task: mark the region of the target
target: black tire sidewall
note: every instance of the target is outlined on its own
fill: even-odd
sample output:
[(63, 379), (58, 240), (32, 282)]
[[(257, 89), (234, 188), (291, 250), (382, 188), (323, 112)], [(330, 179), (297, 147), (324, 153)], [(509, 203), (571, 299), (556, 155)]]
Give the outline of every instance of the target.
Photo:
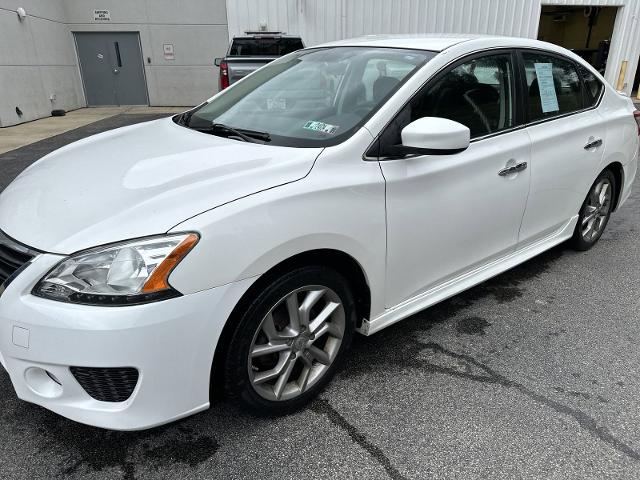
[[(578, 221), (575, 228), (572, 240), (573, 247), (579, 251), (584, 251), (588, 250), (598, 242), (606, 228), (614, 208), (616, 198), (617, 186), (615, 175), (608, 169), (601, 173), (593, 183), (589, 190), (580, 210)], [(611, 206), (601, 230), (593, 239), (588, 241), (584, 239), (581, 230), (582, 223), (585, 217), (589, 196), (594, 187), (604, 178), (608, 179), (611, 182), (612, 192)]]
[[(355, 330), (356, 316), (355, 302), (348, 282), (341, 274), (330, 268), (322, 266), (306, 266), (291, 271), (272, 282), (258, 294), (243, 312), (229, 320), (237, 323), (228, 346), (225, 364), (225, 390), (230, 398), (240, 403), (241, 407), (255, 415), (270, 416), (292, 413), (306, 404), (322, 390), (335, 374), (342, 364), (351, 344)], [(314, 385), (301, 395), (292, 399), (280, 401), (270, 401), (260, 396), (254, 389), (249, 379), (248, 368), (249, 350), (255, 334), (263, 318), (276, 303), (294, 290), (309, 285), (317, 285), (331, 288), (341, 299), (345, 312), (345, 331), (341, 346), (335, 359), (323, 377)]]

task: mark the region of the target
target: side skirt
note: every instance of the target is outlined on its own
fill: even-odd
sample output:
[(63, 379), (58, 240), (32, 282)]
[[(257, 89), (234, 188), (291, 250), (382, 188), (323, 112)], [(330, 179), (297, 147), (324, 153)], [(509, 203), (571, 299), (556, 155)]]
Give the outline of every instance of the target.
[(437, 286), (385, 311), (382, 315), (370, 320), (364, 320), (358, 332), (365, 335), (371, 335), (416, 313), (481, 283), (514, 267), (567, 240), (572, 236), (578, 219), (577, 215), (569, 220), (565, 225), (552, 234), (503, 257), (457, 277)]

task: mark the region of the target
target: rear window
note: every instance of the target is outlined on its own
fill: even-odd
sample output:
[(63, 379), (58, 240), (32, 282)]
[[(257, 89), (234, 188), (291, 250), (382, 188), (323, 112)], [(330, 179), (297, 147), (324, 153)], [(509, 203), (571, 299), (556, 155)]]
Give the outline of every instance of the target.
[(229, 54), (231, 56), (282, 56), (300, 49), (304, 48), (301, 38), (289, 37), (253, 37), (251, 38), (235, 38), (232, 42)]

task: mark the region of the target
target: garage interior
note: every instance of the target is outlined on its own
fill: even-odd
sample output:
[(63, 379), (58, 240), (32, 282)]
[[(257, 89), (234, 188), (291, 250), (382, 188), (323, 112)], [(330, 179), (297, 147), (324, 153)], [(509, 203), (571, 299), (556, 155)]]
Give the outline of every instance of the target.
[(571, 50), (587, 61), (604, 75), (618, 7), (592, 7), (542, 6), (538, 35), (538, 39), (556, 44)]

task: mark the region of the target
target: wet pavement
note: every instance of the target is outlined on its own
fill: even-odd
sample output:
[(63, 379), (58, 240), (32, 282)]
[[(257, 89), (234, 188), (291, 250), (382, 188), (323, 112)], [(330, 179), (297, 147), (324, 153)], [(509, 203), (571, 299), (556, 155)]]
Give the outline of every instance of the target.
[[(300, 478), (487, 479), (491, 478), (632, 479), (640, 478), (640, 348), (640, 195), (637, 190), (611, 221), (599, 244), (587, 253), (576, 253), (562, 245), (496, 278), (374, 335), (357, 338), (348, 364), (316, 402), (298, 414), (278, 419), (255, 419), (218, 400), (210, 410), (168, 426), (137, 433), (110, 432), (80, 425), (15, 398), (7, 373), (0, 370), (0, 479), (86, 478), (91, 479)], [(92, 133), (155, 117), (140, 115), (119, 115), (0, 156), (0, 190), (29, 164), (52, 149)]]

